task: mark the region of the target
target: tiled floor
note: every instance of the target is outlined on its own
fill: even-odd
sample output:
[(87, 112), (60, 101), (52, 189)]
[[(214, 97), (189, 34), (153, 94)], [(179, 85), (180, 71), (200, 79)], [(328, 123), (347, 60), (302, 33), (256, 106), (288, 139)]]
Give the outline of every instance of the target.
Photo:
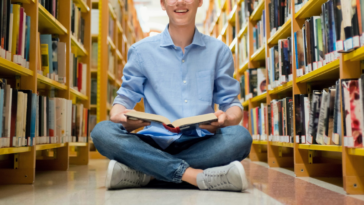
[(106, 191), (104, 185), (105, 176), (108, 160), (91, 160), (89, 166), (71, 166), (69, 172), (37, 172), (36, 181), (34, 185), (22, 185), (0, 186), (0, 205), (5, 204), (24, 204), (28, 205), (35, 204), (39, 205), (46, 204), (137, 204), (154, 204), (158, 205), (169, 204), (195, 205), (199, 204), (203, 205), (224, 204), (253, 204), (318, 204), (322, 205), (327, 204), (346, 204), (350, 205), (355, 204), (364, 204), (364, 196), (346, 196), (342, 188), (322, 181), (310, 178), (295, 178), (292, 171), (284, 169), (268, 169), (266, 163), (254, 163), (245, 159), (243, 163), (251, 184), (249, 190), (244, 193), (200, 191), (196, 189), (176, 189), (150, 188), (134, 189), (111, 191)]

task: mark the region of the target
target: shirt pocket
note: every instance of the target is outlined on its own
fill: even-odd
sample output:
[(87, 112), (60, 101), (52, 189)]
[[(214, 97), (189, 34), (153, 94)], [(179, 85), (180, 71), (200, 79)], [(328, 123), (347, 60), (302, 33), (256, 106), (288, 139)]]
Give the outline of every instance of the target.
[(197, 88), (198, 92), (199, 100), (211, 103), (212, 102), (213, 92), (213, 79), (210, 71), (200, 71), (196, 73), (197, 81)]

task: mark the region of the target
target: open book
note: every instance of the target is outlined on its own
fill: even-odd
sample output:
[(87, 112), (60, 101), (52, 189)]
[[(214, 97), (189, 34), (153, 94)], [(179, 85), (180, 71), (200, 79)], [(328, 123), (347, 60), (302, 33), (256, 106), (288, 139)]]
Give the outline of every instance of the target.
[[(158, 115), (135, 111), (131, 111), (127, 113), (126, 112), (127, 119), (134, 120), (141, 120), (145, 121), (150, 122), (152, 121), (162, 123), (169, 130), (173, 132), (178, 132), (182, 130), (191, 129), (192, 129), (201, 124), (209, 124), (212, 122), (218, 121), (218, 119), (214, 113), (207, 114), (196, 116), (184, 118), (176, 120), (172, 123), (165, 117)], [(176, 129), (170, 129), (167, 127), (174, 128)]]

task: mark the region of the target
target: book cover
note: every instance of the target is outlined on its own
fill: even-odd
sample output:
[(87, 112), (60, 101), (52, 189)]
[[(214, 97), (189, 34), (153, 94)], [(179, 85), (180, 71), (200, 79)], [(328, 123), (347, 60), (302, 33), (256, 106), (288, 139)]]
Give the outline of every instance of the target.
[(341, 145), (342, 144), (341, 141), (341, 114), (340, 95), (340, 81), (339, 79), (336, 83), (335, 105), (334, 106), (334, 125), (333, 129), (332, 138), (333, 143), (337, 145)]
[(342, 83), (343, 83), (343, 87), (342, 89), (344, 90), (345, 98), (349, 95), (349, 100), (345, 99), (345, 103), (348, 103), (349, 106), (345, 106), (345, 110), (347, 113), (347, 107), (350, 109), (350, 118), (346, 117), (347, 129), (347, 137), (352, 138), (353, 142), (353, 145), (349, 140), (348, 146), (350, 147), (354, 147), (359, 148), (363, 146), (363, 141), (362, 132), (361, 128), (363, 123), (363, 116), (362, 109), (360, 105), (360, 98), (359, 85), (358, 80), (343, 80)]
[(322, 24), (321, 25), (322, 20), (319, 16), (316, 20), (316, 25), (317, 41), (317, 52), (318, 56), (317, 61), (321, 62), (322, 63), (325, 58), (324, 55), (323, 43), (323, 39)]
[(280, 131), (279, 124), (279, 117), (280, 115), (278, 105), (278, 101), (277, 101), (273, 103), (273, 115), (274, 131), (274, 136), (280, 136), (280, 134), (279, 129)]
[(19, 92), (23, 92), (23, 93), (27, 94), (27, 107), (26, 112), (23, 113), (27, 114), (22, 118), (26, 119), (26, 125), (25, 134), (24, 136), (28, 139), (30, 139), (31, 127), (31, 120), (32, 110), (33, 104), (32, 106), (33, 100), (33, 94), (31, 90), (19, 90)]
[(3, 112), (4, 110), (3, 111), (4, 107), (4, 88), (2, 88), (1, 83), (1, 79), (0, 82), (0, 138), (3, 134)]
[(58, 70), (58, 81), (62, 83), (66, 83), (67, 72), (66, 67), (66, 44), (63, 42), (58, 42), (57, 51), (58, 57), (57, 55), (58, 61), (58, 66), (57, 64)]
[(30, 16), (26, 16), (26, 39), (25, 54), (25, 58), (28, 63), (29, 61), (29, 57), (30, 41), (30, 36), (31, 22), (31, 18)]
[[(26, 135), (26, 128), (27, 118), (27, 114), (25, 118), (24, 116), (22, 119), (22, 128), (21, 126), (22, 132), (20, 145), (23, 146), (27, 145), (26, 141), (28, 140), (25, 140), (30, 138), (27, 136)], [(24, 97), (23, 99), (24, 99), (22, 106), (23, 110), (22, 113), (27, 113), (28, 107), (28, 95), (27, 93), (23, 93)]]
[(77, 104), (76, 107), (77, 107), (76, 118), (76, 142), (79, 142), (80, 137), (82, 137), (82, 132), (83, 116), (83, 104)]
[(18, 90), (14, 89), (13, 88), (12, 97), (11, 114), (10, 118), (11, 120), (10, 136), (10, 145), (13, 146), (13, 137), (17, 136), (16, 135), (16, 121), (17, 117), (18, 99)]
[(317, 90), (314, 90), (312, 94), (312, 99), (310, 109), (309, 123), (309, 127), (308, 131), (309, 133), (309, 137), (305, 140), (310, 144), (317, 144), (316, 138), (318, 126), (319, 118), (320, 114), (321, 100), (322, 95), (321, 91)]
[(293, 143), (294, 143), (294, 137), (295, 135), (293, 127), (294, 122), (293, 121), (293, 100), (288, 103), (289, 117), (289, 121), (291, 126), (289, 135), (290, 137), (290, 141), (288, 142)]
[(52, 36), (49, 34), (41, 34), (40, 36), (41, 52), (42, 62), (41, 60), (42, 65), (43, 75), (46, 76), (49, 74), (50, 76), (53, 72), (53, 65), (52, 46)]
[(282, 104), (282, 100), (278, 100), (280, 101), (277, 101), (278, 113), (278, 132), (279, 136), (283, 136), (283, 131), (284, 127), (283, 122), (283, 117)]
[(302, 32), (300, 31), (297, 32), (295, 32), (295, 41), (296, 47), (295, 45), (296, 53), (296, 68), (298, 69), (302, 69), (303, 72), (305, 70), (304, 55), (304, 50), (303, 39)]
[(294, 103), (295, 113), (295, 121), (296, 135), (301, 135), (302, 131), (302, 124), (301, 109), (301, 105), (300, 96), (301, 95), (298, 94), (294, 95), (294, 101), (295, 105)]
[[(48, 131), (48, 136), (52, 138), (53, 137), (55, 137), (55, 110), (55, 99), (53, 98), (47, 98), (47, 113)], [(51, 141), (55, 139), (51, 139), (50, 139)]]
[(25, 30), (24, 25), (24, 17), (25, 13), (24, 12), (24, 8), (22, 7), (20, 8), (19, 21), (19, 33), (17, 45), (16, 50), (16, 55), (21, 56), (22, 56), (23, 46), (23, 38), (24, 28)]
[(257, 76), (257, 69), (250, 69), (248, 70), (249, 74), (248, 76), (249, 78), (249, 82), (248, 80), (249, 86), (249, 93), (253, 94), (252, 95), (252, 97), (256, 97), (258, 92), (257, 91), (257, 82), (258, 84), (257, 79), (258, 81)]
[(279, 52), (277, 44), (275, 47), (274, 45), (274, 77), (276, 82), (279, 82), (280, 73), (279, 72)]
[(319, 117), (318, 126), (316, 137), (316, 139), (317, 143), (322, 145), (326, 143), (324, 143), (325, 136), (325, 132), (326, 128), (325, 127), (325, 123), (327, 119), (327, 112), (329, 105), (330, 95), (328, 91), (328, 89), (324, 89), (323, 91), (322, 89), (322, 95), (320, 109)]
[[(15, 105), (17, 108), (17, 110), (15, 118), (15, 138), (16, 136), (15, 142), (13, 138), (13, 146), (18, 146), (19, 144), (19, 138), (23, 136), (23, 123), (24, 99), (24, 94), (21, 92), (17, 92), (17, 105)], [(12, 137), (14, 137), (13, 135)]]
[(52, 39), (52, 61), (53, 73), (51, 74), (55, 73), (53, 74), (58, 74), (58, 61), (59, 63), (58, 56), (58, 47), (59, 39)]
[(359, 2), (357, 2), (358, 14), (359, 12), (360, 9), (360, 16), (358, 15), (359, 23), (360, 29), (361, 27), (361, 32), (360, 34), (364, 33), (364, 29), (363, 31), (364, 25), (364, 0), (359, 0)]
[(271, 111), (271, 106), (269, 103), (267, 106), (267, 118), (266, 116), (267, 120), (268, 130), (268, 134), (269, 136), (272, 135), (271, 122), (271, 115), (270, 117)]
[(264, 68), (258, 68), (257, 71), (257, 82), (258, 80), (257, 88), (258, 92), (257, 95), (258, 95), (262, 94), (266, 92), (266, 69)]
[[(7, 83), (6, 88), (4, 95), (5, 97), (4, 101), (3, 116), (4, 120), (3, 121), (4, 125), (3, 126), (3, 130), (2, 137), (10, 137), (11, 124), (11, 120), (12, 102), (12, 96), (13, 96), (12, 92), (13, 92), (11, 87)], [(3, 81), (4, 83), (4, 78)]]
[(330, 145), (334, 144), (333, 139), (333, 134), (332, 136), (334, 124), (334, 115), (335, 103), (336, 89), (334, 89), (330, 88), (329, 90), (330, 96), (329, 107), (327, 115), (327, 122), (325, 134), (327, 137), (327, 141), (325, 141), (325, 144)]
[[(13, 9), (13, 5), (11, 4), (9, 8), (9, 14), (7, 24), (8, 32), (6, 33), (6, 37), (5, 46), (7, 47), (7, 51), (11, 54), (12, 52), (13, 30), (14, 18)], [(10, 0), (6, 0), (8, 1), (8, 4), (10, 4)]]
[(352, 10), (352, 5), (353, 1), (343, 0), (341, 0), (341, 4), (342, 20), (342, 27), (344, 31), (345, 40), (344, 44), (344, 48), (346, 52), (351, 51), (353, 48), (353, 43), (352, 39), (354, 35), (353, 31), (352, 22), (353, 11)]
[(5, 0), (0, 2), (0, 16), (1, 14), (0, 23), (0, 45), (3, 49), (8, 50), (6, 43), (7, 41), (7, 37), (8, 23), (7, 25), (8, 17), (10, 15), (8, 15), (10, 11), (8, 9), (8, 1), (10, 5), (10, 0)]
[(12, 47), (12, 56), (16, 55), (17, 53), (17, 46), (19, 38), (20, 19), (20, 5), (16, 4), (13, 4), (13, 28)]

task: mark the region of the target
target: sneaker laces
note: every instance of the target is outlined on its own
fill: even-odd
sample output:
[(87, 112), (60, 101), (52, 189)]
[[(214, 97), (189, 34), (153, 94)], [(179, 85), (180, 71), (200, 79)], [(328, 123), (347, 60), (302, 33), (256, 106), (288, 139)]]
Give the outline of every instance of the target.
[(228, 179), (227, 176), (226, 171), (210, 171), (206, 173), (204, 173), (205, 177), (204, 181), (209, 190), (218, 188), (220, 189), (229, 187), (231, 184)]
[(130, 184), (134, 185), (141, 186), (144, 178), (144, 174), (138, 171), (132, 170), (134, 171), (126, 170), (128, 171), (124, 171), (125, 175), (125, 177), (120, 180), (120, 182), (123, 181)]

